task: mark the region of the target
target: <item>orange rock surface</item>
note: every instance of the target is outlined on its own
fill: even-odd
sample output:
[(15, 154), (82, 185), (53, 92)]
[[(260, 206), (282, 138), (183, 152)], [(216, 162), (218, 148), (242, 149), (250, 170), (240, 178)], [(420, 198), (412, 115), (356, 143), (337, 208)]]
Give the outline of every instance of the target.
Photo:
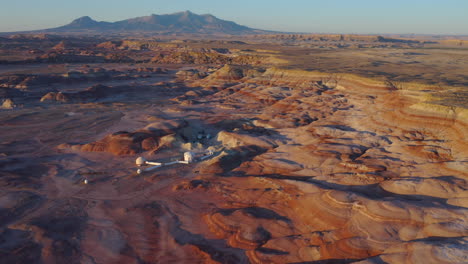
[[(205, 77), (181, 79), (174, 74), (169, 76), (177, 81), (165, 86), (165, 93), (143, 94), (139, 99), (101, 104), (83, 104), (78, 112), (67, 104), (49, 104), (46, 113), (18, 113), (3, 120), (5, 135), (18, 131), (14, 139), (5, 136), (0, 183), (11, 191), (0, 200), (5, 209), (1, 215), (2, 236), (15, 242), (1, 245), (27, 260), (31, 255), (48, 263), (78, 262), (87, 263), (400, 263), (416, 262), (441, 263), (464, 263), (468, 261), (468, 192), (466, 159), (468, 155), (468, 117), (466, 109), (445, 107), (422, 101), (417, 91), (391, 90), (383, 84), (345, 76), (337, 82), (326, 81), (315, 73), (233, 66), (225, 66)], [(187, 165), (179, 164), (136, 175), (135, 159), (141, 155), (150, 160), (171, 161), (180, 159), (185, 151), (201, 152), (209, 148), (215, 154), (208, 159)]]

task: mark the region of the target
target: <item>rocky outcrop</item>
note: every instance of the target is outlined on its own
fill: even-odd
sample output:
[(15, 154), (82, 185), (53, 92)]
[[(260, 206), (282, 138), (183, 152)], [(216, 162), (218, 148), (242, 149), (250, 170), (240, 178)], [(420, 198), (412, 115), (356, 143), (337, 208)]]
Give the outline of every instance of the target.
[(194, 69), (190, 69), (188, 70), (181, 70), (176, 73), (176, 76), (179, 78), (186, 80), (197, 80), (205, 78), (207, 75), (207, 73)]
[(40, 102), (50, 102), (73, 103), (81, 103), (95, 101), (103, 98), (109, 95), (113, 92), (110, 87), (102, 85), (97, 85), (90, 87), (83, 91), (74, 93), (58, 92), (50, 92), (43, 96), (40, 100)]
[(107, 61), (106, 57), (90, 55), (68, 54), (63, 54), (54, 52), (50, 52), (41, 56), (36, 59), (36, 62), (49, 63), (103, 63)]
[(210, 80), (212, 78), (220, 80), (228, 81), (233, 80), (237, 81), (243, 78), (244, 78), (244, 68), (240, 67), (236, 67), (231, 65), (226, 64), (226, 65), (214, 73), (210, 76)]
[(109, 71), (102, 69), (96, 68), (98, 69), (92, 69), (81, 71), (71, 71), (61, 75), (54, 75), (50, 74), (44, 75), (29, 75), (19, 74), (1, 77), (0, 80), (0, 87), (9, 88), (13, 88), (25, 90), (37, 87), (39, 88), (44, 87), (50, 86), (51, 84), (62, 83), (73, 83), (91, 81), (98, 81), (107, 80), (113, 78), (119, 78), (117, 77), (123, 73), (115, 71)]
[(52, 50), (62, 51), (68, 48), (70, 47), (68, 47), (69, 45), (64, 41), (60, 41), (59, 43), (52, 48)]
[(266, 71), (262, 68), (251, 67), (245, 65), (243, 66), (239, 65), (225, 64), (225, 65), (207, 77), (204, 81), (219, 82), (236, 81), (240, 81), (244, 78), (254, 78), (264, 75), (262, 74)]
[(62, 81), (62, 79), (60, 76), (46, 75), (30, 75), (18, 74), (16, 75), (5, 76), (0, 78), (0, 87), (10, 88), (23, 89), (27, 89), (32, 86), (36, 86), (47, 85), (51, 83), (56, 83)]
[(148, 125), (144, 128), (133, 132), (120, 131), (111, 134), (98, 141), (80, 145), (73, 145), (65, 144), (58, 147), (61, 149), (65, 149), (70, 148), (83, 151), (92, 152), (107, 152), (118, 156), (125, 155), (132, 155), (146, 151), (154, 151), (161, 147), (164, 147), (171, 143), (166, 136), (175, 134), (188, 124), (182, 120), (169, 120), (165, 121), (155, 122)]
[(261, 60), (258, 56), (240, 55), (234, 56), (227, 54), (227, 55), (216, 52), (185, 51), (175, 51), (167, 54), (163, 53), (160, 54), (151, 59), (151, 63), (166, 64), (199, 64), (203, 65), (208, 64), (231, 64), (252, 65), (256, 65), (260, 64)]
[(65, 103), (70, 101), (70, 97), (61, 92), (49, 92), (40, 99), (41, 102), (60, 102)]
[(98, 48), (110, 50), (116, 50), (122, 45), (123, 41), (109, 41), (101, 43), (96, 46)]
[(107, 136), (100, 141), (86, 144), (80, 147), (81, 151), (96, 152), (107, 152), (111, 153), (115, 155), (133, 155), (141, 152), (145, 150), (150, 150), (157, 147), (157, 138), (155, 139), (152, 134), (148, 133), (140, 132), (128, 133), (130, 132), (120, 131)]
[(7, 98), (8, 99), (3, 100), (3, 102), (1, 106), (0, 107), (2, 109), (13, 109), (17, 106), (16, 105), (11, 99)]

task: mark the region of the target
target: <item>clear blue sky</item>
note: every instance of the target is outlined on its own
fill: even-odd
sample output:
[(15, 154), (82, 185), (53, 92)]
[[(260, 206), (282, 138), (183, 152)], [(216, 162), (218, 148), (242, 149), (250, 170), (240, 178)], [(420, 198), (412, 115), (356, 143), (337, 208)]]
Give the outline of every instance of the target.
[(0, 32), (39, 29), (61, 26), (76, 18), (87, 15), (96, 20), (111, 22), (144, 15), (173, 13), (188, 10), (198, 14), (210, 13), (222, 19), (230, 20), (246, 26), (263, 29), (284, 31), (328, 33), (387, 33), (468, 34), (468, 0), (288, 0), (284, 1), (274, 0), (0, 0)]

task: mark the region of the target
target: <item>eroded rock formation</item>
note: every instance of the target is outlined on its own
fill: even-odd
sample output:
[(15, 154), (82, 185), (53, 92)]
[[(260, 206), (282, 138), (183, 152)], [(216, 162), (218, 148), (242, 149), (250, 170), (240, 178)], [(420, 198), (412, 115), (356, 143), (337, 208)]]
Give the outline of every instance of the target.
[(106, 136), (102, 140), (81, 145), (70, 145), (66, 144), (59, 146), (62, 149), (71, 148), (91, 152), (107, 152), (116, 155), (132, 155), (146, 151), (156, 151), (159, 147), (163, 147), (168, 144), (166, 135), (174, 135), (188, 124), (183, 120), (170, 120), (168, 121), (163, 121), (151, 123), (144, 128), (133, 132), (119, 131)]
[[(468, 120), (466, 109), (436, 105), (422, 100), (419, 92), (390, 89), (384, 83), (346, 75), (341, 78), (313, 72), (283, 70), (276, 68), (261, 69), (250, 66), (226, 65), (213, 72), (205, 68), (185, 69), (155, 87), (165, 91), (163, 100), (130, 100), (117, 104), (85, 105), (81, 111), (71, 112), (68, 104), (49, 104), (50, 116), (31, 113), (5, 117), (4, 135), (18, 134), (14, 139), (4, 140), (4, 160), (0, 160), (1, 184), (10, 191), (0, 200), (5, 208), (1, 218), (2, 236), (12, 238), (12, 243), (0, 242), (0, 247), (11, 249), (4, 259), (28, 261), (33, 256), (47, 262), (125, 262), (224, 263), (384, 263), (418, 262), (422, 259), (439, 263), (467, 263), (468, 210), (466, 165)], [(213, 157), (190, 164), (178, 164), (136, 176), (134, 161), (140, 155), (149, 159), (170, 161), (179, 159), (185, 150), (199, 151), (208, 149), (213, 150)], [(61, 93), (68, 100), (87, 100), (87, 92), (99, 93), (101, 88), (74, 94)], [(45, 125), (30, 124), (34, 117), (43, 121), (54, 134), (41, 132)], [(141, 98), (159, 95), (140, 88)], [(84, 128), (76, 125), (78, 117)], [(55, 101), (59, 94), (50, 94)]]

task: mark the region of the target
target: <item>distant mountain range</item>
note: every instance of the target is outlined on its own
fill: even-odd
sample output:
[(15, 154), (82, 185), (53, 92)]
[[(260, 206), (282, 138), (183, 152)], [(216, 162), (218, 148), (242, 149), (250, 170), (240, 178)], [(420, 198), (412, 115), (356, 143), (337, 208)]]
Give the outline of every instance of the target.
[(155, 14), (148, 16), (139, 17), (115, 22), (96, 21), (87, 16), (79, 18), (66, 25), (60, 27), (35, 31), (39, 32), (78, 33), (114, 33), (137, 32), (151, 32), (163, 34), (183, 33), (194, 34), (221, 34), (236, 35), (272, 33), (273, 32), (255, 29), (240, 25), (234, 22), (220, 19), (210, 14), (200, 15), (188, 11), (171, 14), (157, 15)]

